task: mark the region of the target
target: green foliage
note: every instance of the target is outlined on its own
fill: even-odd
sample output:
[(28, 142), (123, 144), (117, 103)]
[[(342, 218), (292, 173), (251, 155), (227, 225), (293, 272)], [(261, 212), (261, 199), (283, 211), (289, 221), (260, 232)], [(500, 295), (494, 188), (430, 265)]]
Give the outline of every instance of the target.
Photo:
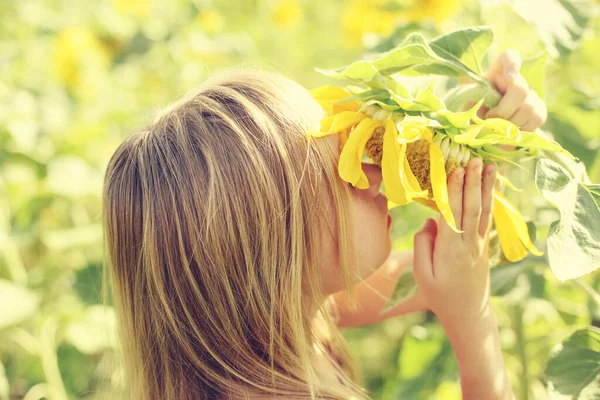
[(537, 162), (535, 179), (537, 188), (543, 197), (560, 211), (560, 219), (551, 224), (548, 236), (548, 255), (550, 266), (558, 279), (562, 281), (582, 276), (598, 268), (600, 260), (600, 214), (598, 185), (590, 185), (582, 182), (583, 176), (573, 176), (559, 164), (547, 159), (541, 159)]
[(545, 374), (549, 384), (550, 392), (557, 397), (566, 395), (574, 399), (594, 399), (600, 396), (600, 356), (600, 328), (590, 327), (575, 332), (562, 343), (556, 346), (551, 353), (546, 367)]

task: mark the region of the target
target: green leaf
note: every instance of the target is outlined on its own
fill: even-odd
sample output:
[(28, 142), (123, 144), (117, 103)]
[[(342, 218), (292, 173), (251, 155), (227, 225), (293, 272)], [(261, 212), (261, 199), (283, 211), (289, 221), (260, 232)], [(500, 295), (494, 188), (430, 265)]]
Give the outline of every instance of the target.
[(517, 141), (509, 138), (501, 139), (496, 142), (498, 144), (503, 144), (512, 145), (528, 149), (545, 150), (562, 154), (572, 159), (576, 158), (569, 152), (561, 147), (559, 143), (546, 138), (537, 133), (525, 132), (520, 132), (519, 140)]
[(582, 276), (600, 267), (600, 211), (596, 203), (595, 196), (589, 189), (559, 164), (548, 159), (540, 159), (536, 165), (535, 178), (536, 187), (542, 196), (560, 212), (560, 219), (551, 223), (548, 235), (548, 255), (550, 267), (557, 278), (562, 281)]
[(429, 108), (432, 111), (437, 111), (445, 109), (445, 105), (443, 101), (433, 93), (434, 82), (433, 80), (427, 88), (422, 90), (418, 92), (415, 98), (415, 102), (422, 104)]
[(550, 355), (546, 366), (545, 373), (550, 394), (554, 396), (569, 396), (573, 399), (596, 399), (600, 397), (600, 329), (591, 326), (575, 332), (563, 342), (555, 346)]
[(416, 293), (417, 287), (412, 270), (412, 268), (405, 268), (403, 272), (400, 276), (396, 282), (394, 289), (390, 298), (386, 304), (382, 312), (386, 312), (392, 308), (405, 301)]
[(504, 296), (516, 287), (517, 278), (523, 273), (523, 262), (517, 262), (515, 263), (508, 263), (491, 269), (490, 274), (490, 292), (492, 296)]
[(545, 70), (545, 66), (548, 58), (547, 54), (543, 53), (536, 57), (527, 60), (523, 60), (521, 70), (520, 69), (522, 75), (528, 83), (529, 87), (535, 91), (541, 99), (545, 99), (545, 88), (544, 84)]
[(431, 74), (451, 76), (464, 76), (484, 84), (484, 80), (475, 73), (468, 67), (458, 60), (442, 58), (435, 53), (429, 45), (423, 35), (419, 33), (412, 33), (400, 44), (387, 52), (383, 53), (371, 60), (360, 60), (341, 68), (327, 70), (316, 68), (317, 71), (333, 78), (357, 81), (367, 81), (375, 79), (380, 74), (386, 76), (400, 72), (404, 73), (414, 66), (413, 75), (427, 75)]
[(330, 77), (340, 79), (358, 80), (361, 81), (372, 80), (378, 73), (377, 69), (369, 62), (364, 60), (360, 60), (353, 63), (348, 66), (337, 69), (328, 69), (315, 68), (316, 71)]
[(39, 298), (34, 292), (27, 288), (13, 283), (9, 281), (0, 279), (0, 329), (22, 322), (30, 317), (37, 311), (39, 303)]
[(434, 52), (441, 57), (450, 60), (456, 60), (467, 66), (475, 73), (480, 75), (482, 74), (481, 63), (483, 57), (494, 40), (494, 36), (492, 31), (489, 27), (481, 26), (477, 26), (455, 31), (441, 36), (433, 40), (430, 45)]
[(577, 48), (579, 42), (584, 33), (585, 29), (594, 13), (594, 0), (511, 0), (512, 8), (526, 21), (534, 26), (540, 40), (550, 55), (555, 58), (564, 58)]

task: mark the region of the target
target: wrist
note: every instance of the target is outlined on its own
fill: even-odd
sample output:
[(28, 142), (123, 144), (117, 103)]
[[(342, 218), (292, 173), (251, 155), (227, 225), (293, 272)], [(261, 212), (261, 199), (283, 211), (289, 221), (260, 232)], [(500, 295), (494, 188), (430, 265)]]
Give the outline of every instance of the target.
[(464, 320), (459, 324), (443, 321), (443, 325), (456, 356), (459, 368), (464, 399), (479, 399), (483, 398), (506, 399), (514, 399), (508, 378), (505, 371), (503, 358), (499, 340), (498, 326), (493, 312), (489, 304), (484, 307), (478, 318)]
[(461, 315), (460, 318), (456, 317), (439, 317), (440, 321), (450, 341), (453, 346), (468, 346), (475, 341), (479, 341), (490, 335), (490, 333), (497, 332), (497, 322), (489, 301), (487, 301), (478, 311), (468, 315)]

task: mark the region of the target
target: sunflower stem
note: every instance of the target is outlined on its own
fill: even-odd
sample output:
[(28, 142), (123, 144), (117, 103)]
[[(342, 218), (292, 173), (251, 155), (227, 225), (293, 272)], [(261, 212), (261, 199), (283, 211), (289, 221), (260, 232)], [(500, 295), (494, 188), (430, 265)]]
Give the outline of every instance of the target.
[(525, 328), (523, 322), (523, 314), (524, 310), (522, 304), (518, 303), (511, 307), (512, 311), (511, 315), (515, 334), (516, 334), (516, 344), (518, 355), (522, 368), (522, 372), (519, 376), (520, 380), (519, 384), (520, 394), (517, 398), (524, 400), (528, 400), (529, 396), (529, 378), (528, 363), (526, 351), (526, 347)]
[(477, 102), (482, 98), (484, 98), (483, 106), (490, 108), (498, 104), (502, 96), (499, 94), (495, 88), (487, 79), (482, 78), (476, 83), (467, 84), (458, 86), (447, 95), (444, 101), (445, 101), (447, 109), (453, 112), (459, 112), (461, 107), (469, 101)]

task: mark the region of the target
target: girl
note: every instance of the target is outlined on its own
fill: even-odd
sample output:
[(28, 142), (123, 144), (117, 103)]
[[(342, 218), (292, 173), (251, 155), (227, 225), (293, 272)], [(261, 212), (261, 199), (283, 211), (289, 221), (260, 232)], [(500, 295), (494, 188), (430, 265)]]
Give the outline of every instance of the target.
[[(369, 397), (353, 380), (337, 327), (363, 325), (413, 311), (432, 309), (444, 326), (458, 359), (464, 399), (513, 399), (503, 364), (495, 319), (489, 304), (487, 243), (496, 166), (473, 159), (466, 169), (458, 168), (449, 179), (449, 198), (462, 234), (456, 234), (442, 219), (428, 220), (414, 238), (414, 253), (391, 254), (387, 200), (380, 193), (381, 173), (378, 166), (363, 164), (371, 188), (361, 191), (343, 182), (336, 173), (340, 147), (337, 135), (311, 140), (305, 133), (323, 118), (323, 110), (304, 88), (277, 73), (254, 70), (234, 70), (215, 76), (158, 115), (152, 123), (127, 138), (114, 153), (106, 172), (103, 203), (106, 251), (131, 399), (364, 399)], [(533, 106), (518, 71), (518, 52), (504, 52), (488, 75), (505, 96), (500, 104), (488, 112), (508, 119), (516, 113), (522, 126), (546, 111)], [(401, 271), (412, 262), (419, 290), (413, 298), (384, 314), (380, 313)], [(510, 68), (517, 71), (516, 78), (502, 75)]]

